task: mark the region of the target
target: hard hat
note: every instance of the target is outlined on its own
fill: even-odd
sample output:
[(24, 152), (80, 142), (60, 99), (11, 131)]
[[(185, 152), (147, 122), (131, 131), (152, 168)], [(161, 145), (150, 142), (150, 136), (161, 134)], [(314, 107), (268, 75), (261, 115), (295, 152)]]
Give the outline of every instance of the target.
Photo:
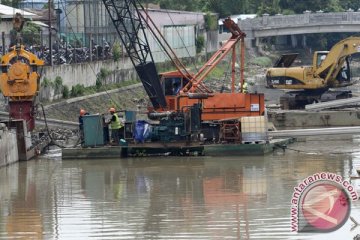
[(83, 116), (86, 112), (84, 109), (80, 109), (80, 116)]
[(111, 107), (109, 110), (109, 112), (115, 112), (115, 108)]

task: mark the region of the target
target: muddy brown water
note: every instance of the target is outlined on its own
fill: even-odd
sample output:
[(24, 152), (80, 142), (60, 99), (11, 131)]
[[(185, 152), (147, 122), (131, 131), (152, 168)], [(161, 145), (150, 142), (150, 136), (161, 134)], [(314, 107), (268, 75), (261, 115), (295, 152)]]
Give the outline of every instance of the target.
[[(295, 186), (303, 179), (312, 174), (323, 171), (336, 173), (346, 178), (355, 174), (355, 169), (360, 167), (360, 157), (359, 136), (347, 140), (321, 141), (314, 139), (293, 144), (285, 152), (281, 151), (262, 157), (243, 157), (225, 156), (220, 158), (208, 157), (167, 157), (100, 160), (61, 160), (60, 151), (54, 149), (38, 159), (11, 165), (0, 169), (0, 239), (327, 239), (351, 239), (360, 232), (360, 227), (351, 230), (353, 223), (349, 220), (339, 230), (329, 233), (295, 234), (290, 231), (290, 202)], [(360, 222), (360, 203), (352, 202), (351, 217)], [(351, 183), (359, 190), (360, 183), (356, 180)]]

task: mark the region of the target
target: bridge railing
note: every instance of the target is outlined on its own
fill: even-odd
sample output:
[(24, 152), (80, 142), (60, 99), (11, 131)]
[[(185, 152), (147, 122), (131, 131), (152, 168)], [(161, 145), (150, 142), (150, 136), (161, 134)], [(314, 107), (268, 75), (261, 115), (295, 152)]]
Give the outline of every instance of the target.
[(325, 13), (315, 13), (305, 12), (304, 14), (290, 15), (281, 15), (271, 16), (265, 15), (252, 19), (247, 19), (239, 21), (240, 28), (244, 30), (257, 30), (273, 28), (278, 28), (292, 26), (322, 25), (341, 24), (345, 24), (360, 23), (360, 12), (354, 12), (351, 11), (347, 12)]

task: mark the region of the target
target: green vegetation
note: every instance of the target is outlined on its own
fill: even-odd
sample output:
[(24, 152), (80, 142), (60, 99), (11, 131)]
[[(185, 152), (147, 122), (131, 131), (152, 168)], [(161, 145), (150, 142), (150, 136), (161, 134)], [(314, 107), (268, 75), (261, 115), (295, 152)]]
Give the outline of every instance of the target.
[(265, 57), (266, 56), (262, 57), (258, 57), (254, 58), (251, 60), (251, 64), (253, 64), (263, 67), (270, 67), (272, 65), (272, 61), (269, 57)]
[(99, 73), (97, 75), (96, 84), (96, 88), (99, 89), (104, 85), (106, 85), (106, 81), (107, 77), (111, 74), (111, 71), (107, 70), (109, 69), (101, 68)]
[(52, 80), (45, 77), (44, 78), (41, 83), (41, 87), (52, 87), (54, 84), (54, 82), (50, 81)]
[[(70, 92), (70, 96), (73, 97), (81, 96), (85, 95), (85, 86), (82, 84), (78, 84), (74, 86), (73, 86)], [(89, 93), (90, 94), (93, 92)]]
[(198, 11), (218, 13), (220, 17), (225, 17), (234, 14), (256, 14), (261, 15), (265, 13), (272, 15), (280, 13), (285, 14), (298, 13), (302, 13), (307, 10), (316, 11), (320, 10), (327, 12), (337, 12), (346, 10), (350, 8), (357, 10), (360, 6), (360, 2), (357, 0), (315, 0), (309, 1), (301, 0), (303, 1), (295, 0), (220, 0), (185, 0), (181, 1), (175, 0), (157, 0), (151, 1), (147, 0), (143, 0), (142, 3), (150, 2), (160, 4), (161, 8), (168, 9), (191, 11)]
[(21, 0), (2, 0), (1, 3), (1, 4), (9, 6), (16, 8), (19, 8), (19, 3), (23, 1)]
[(59, 76), (58, 75), (55, 79), (54, 84), (54, 89), (55, 95), (61, 93), (62, 93), (63, 87), (63, 81), (61, 77)]
[[(130, 80), (128, 81), (124, 81), (120, 83), (106, 85), (102, 85), (99, 87), (95, 85), (95, 86), (86, 87), (82, 84), (78, 84), (72, 87), (72, 88), (69, 95), (71, 96), (69, 97), (75, 97), (88, 95), (100, 92), (106, 91), (123, 87), (131, 85), (138, 83), (138, 81), (136, 80)], [(64, 93), (63, 91), (63, 95), (64, 97)]]
[(69, 87), (65, 85), (64, 87), (63, 85), (63, 89), (62, 94), (64, 99), (66, 99), (70, 97), (70, 92)]
[(203, 49), (205, 45), (205, 40), (203, 35), (199, 35), (196, 39), (195, 42), (196, 48), (196, 52), (197, 54), (201, 52)]
[[(285, 14), (294, 13), (302, 13), (307, 10), (314, 11), (321, 10), (327, 12), (337, 12), (346, 10), (350, 8), (356, 10), (360, 8), (360, 0), (314, 0), (310, 1), (302, 0), (303, 1), (295, 0), (220, 0), (184, 0), (180, 1), (176, 0), (140, 0), (144, 5), (147, 3), (152, 3), (159, 4), (161, 8), (168, 9), (190, 11), (197, 11), (218, 13), (220, 17), (225, 17), (234, 14), (256, 14), (260, 15), (267, 13), (271, 15), (279, 13)], [(2, 4), (18, 8), (21, 0), (2, 0)], [(47, 4), (46, 2), (43, 9), (47, 9)]]
[(22, 31), (21, 33), (23, 40), (26, 45), (40, 45), (41, 43), (41, 39), (40, 34), (41, 28), (37, 25), (31, 22), (27, 22), (24, 26)]
[(121, 57), (121, 47), (119, 42), (115, 42), (112, 49), (113, 58), (115, 62), (119, 60)]
[(217, 15), (213, 14), (212, 15), (209, 11), (204, 17), (205, 25), (205, 27), (207, 31), (213, 31), (218, 29), (218, 19)]
[(106, 91), (123, 87), (135, 84), (140, 81), (134, 80), (124, 81), (120, 83), (112, 84), (106, 84), (105, 79), (107, 77), (112, 73), (109, 70), (102, 68), (99, 73), (96, 82), (95, 86), (86, 87), (82, 84), (78, 84), (74, 86), (69, 91), (69, 86), (63, 85), (63, 81), (61, 77), (57, 76), (54, 81), (45, 77), (44, 78), (41, 83), (41, 87), (51, 87), (54, 91), (55, 95), (61, 94), (64, 99), (71, 97), (75, 97), (88, 95), (100, 92)]
[(214, 79), (223, 79), (227, 73), (228, 70), (229, 72), (231, 68), (230, 64), (231, 63), (227, 61), (231, 59), (225, 59), (227, 60), (223, 61), (215, 68), (209, 73), (208, 77)]

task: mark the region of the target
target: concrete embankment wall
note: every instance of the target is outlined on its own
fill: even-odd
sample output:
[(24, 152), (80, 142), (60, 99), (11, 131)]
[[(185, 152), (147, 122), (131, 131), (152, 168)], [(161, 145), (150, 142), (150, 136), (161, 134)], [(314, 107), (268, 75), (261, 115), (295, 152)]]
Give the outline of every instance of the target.
[(42, 80), (46, 78), (53, 81), (56, 77), (60, 76), (63, 80), (63, 84), (70, 88), (78, 84), (82, 84), (86, 87), (95, 85), (97, 76), (101, 69), (105, 69), (113, 73), (106, 79), (108, 84), (113, 83), (118, 83), (125, 80), (133, 79), (137, 79), (136, 71), (133, 67), (129, 58), (122, 58), (116, 62), (112, 60), (97, 61), (82, 63), (73, 64), (69, 64), (50, 66), (45, 66), (41, 72)]
[(16, 136), (16, 132), (8, 129), (7, 128), (4, 124), (0, 123), (0, 167), (2, 167), (7, 165), (18, 161), (19, 160), (17, 144)]
[[(103, 85), (118, 83), (125, 81), (134, 80), (138, 79), (137, 74), (129, 57), (123, 55), (118, 61), (108, 60), (95, 61), (82, 63), (47, 66), (43, 67), (41, 71), (41, 77), (40, 82), (43, 83), (45, 78), (54, 84), (56, 77), (61, 77), (63, 86), (67, 86), (70, 91), (72, 87), (78, 84), (87, 87), (96, 85), (97, 76), (102, 69), (111, 74), (101, 81)], [(203, 35), (206, 39), (205, 45), (202, 54), (198, 55), (196, 52), (194, 26), (188, 26), (182, 27), (180, 32), (177, 25), (176, 29), (166, 28), (163, 33), (176, 54), (187, 67), (193, 67), (198, 60), (205, 57), (205, 55), (209, 55), (217, 50), (219, 45), (217, 30), (212, 31), (208, 31)], [(163, 69), (175, 69), (170, 60), (152, 37), (149, 43), (151, 47), (153, 56), (159, 72)], [(42, 84), (40, 91), (40, 100), (51, 101), (62, 97), (62, 91), (54, 88), (53, 84)], [(180, 37), (175, 37), (179, 34)]]
[(356, 126), (360, 126), (360, 112), (356, 110), (348, 110), (328, 111), (310, 112), (298, 110), (282, 111), (271, 111), (271, 109), (268, 113), (269, 119), (277, 128), (298, 128), (321, 127)]
[[(44, 66), (40, 73), (41, 77), (40, 82), (43, 83), (45, 78), (49, 80), (53, 83), (57, 77), (61, 77), (63, 86), (67, 86), (70, 91), (72, 87), (78, 84), (88, 87), (96, 85), (97, 76), (100, 72), (103, 69), (110, 73), (106, 78), (101, 81), (103, 85), (118, 83), (125, 81), (137, 80), (138, 76), (129, 58), (125, 57), (116, 62), (112, 60), (97, 61), (82, 63), (67, 65), (69, 64), (49, 66)], [(56, 90), (54, 85), (45, 86), (41, 85), (40, 92), (40, 101), (51, 101), (62, 97), (61, 91), (56, 94)], [(191, 57), (181, 59), (185, 66), (193, 67), (197, 61), (205, 61), (205, 55), (199, 55), (201, 56)], [(157, 63), (157, 68), (160, 74), (161, 69), (168, 69), (173, 68), (173, 64), (168, 61), (167, 62)], [(212, 53), (208, 53), (209, 57)]]

